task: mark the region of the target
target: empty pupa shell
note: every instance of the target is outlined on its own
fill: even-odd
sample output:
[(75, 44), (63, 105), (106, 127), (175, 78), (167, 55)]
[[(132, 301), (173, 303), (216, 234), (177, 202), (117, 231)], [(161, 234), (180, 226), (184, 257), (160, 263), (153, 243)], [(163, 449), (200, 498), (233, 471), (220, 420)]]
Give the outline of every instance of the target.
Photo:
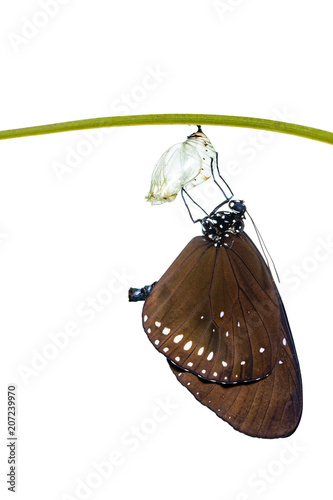
[(156, 165), (152, 175), (150, 189), (146, 199), (153, 204), (160, 204), (173, 201), (183, 186), (188, 191), (211, 177), (211, 160), (213, 157), (213, 168), (216, 168), (216, 152), (210, 141), (204, 133), (200, 129), (188, 137), (186, 141), (174, 145), (167, 150), (161, 157)]

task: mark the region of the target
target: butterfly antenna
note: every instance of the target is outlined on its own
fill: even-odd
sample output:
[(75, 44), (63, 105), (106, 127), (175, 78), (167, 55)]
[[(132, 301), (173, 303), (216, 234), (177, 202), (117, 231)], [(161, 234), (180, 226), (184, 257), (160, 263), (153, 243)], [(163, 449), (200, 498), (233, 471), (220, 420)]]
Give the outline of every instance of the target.
[[(269, 260), (272, 262), (275, 273), (277, 277), (279, 283), (280, 283), (280, 279), (274, 261), (271, 256), (269, 251), (264, 241), (258, 228), (254, 222), (253, 218), (251, 216), (247, 210), (247, 213), (253, 225), (257, 235), (260, 245), (267, 262), (268, 267), (270, 268), (269, 264)], [(269, 259), (268, 258), (267, 258), (266, 251), (269, 257)]]
[(181, 189), (181, 195), (184, 203), (188, 211), (190, 217), (193, 223), (201, 222), (202, 219), (198, 218), (199, 219), (194, 220), (189, 207), (185, 199), (184, 194), (186, 194), (193, 203), (197, 206), (208, 216), (208, 213), (191, 197), (185, 189), (183, 186)]

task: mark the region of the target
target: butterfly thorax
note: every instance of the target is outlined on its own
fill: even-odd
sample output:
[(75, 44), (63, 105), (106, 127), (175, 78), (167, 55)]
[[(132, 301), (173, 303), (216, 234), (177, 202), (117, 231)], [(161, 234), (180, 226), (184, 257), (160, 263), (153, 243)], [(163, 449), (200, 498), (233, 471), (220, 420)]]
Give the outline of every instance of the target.
[(244, 204), (240, 201), (232, 202), (228, 203), (232, 211), (221, 211), (213, 213), (201, 220), (203, 235), (216, 246), (221, 246), (223, 245), (228, 246), (228, 238), (232, 235), (243, 231), (245, 214), (246, 209)]

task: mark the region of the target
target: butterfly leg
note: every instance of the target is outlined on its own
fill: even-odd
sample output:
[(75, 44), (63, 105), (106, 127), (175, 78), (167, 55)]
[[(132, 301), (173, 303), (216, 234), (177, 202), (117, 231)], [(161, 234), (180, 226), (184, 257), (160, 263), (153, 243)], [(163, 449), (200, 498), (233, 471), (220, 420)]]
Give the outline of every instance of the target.
[[(232, 190), (228, 184), (222, 176), (219, 169), (218, 162), (218, 154), (216, 151), (216, 167), (218, 174), (218, 175), (228, 189), (230, 191), (231, 195), (228, 200), (229, 201), (234, 195), (233, 191)], [(212, 166), (211, 167), (212, 169)]]
[(199, 218), (199, 219), (194, 220), (189, 207), (185, 199), (184, 194), (185, 193), (193, 203), (197, 206), (208, 216), (208, 213), (191, 197), (185, 189), (183, 186), (181, 190), (181, 195), (184, 203), (188, 211), (190, 217), (193, 223), (201, 222), (202, 219)]
[(216, 167), (218, 174), (218, 175), (228, 189), (231, 194), (229, 198), (223, 189), (217, 181), (215, 175), (214, 176), (213, 161), (213, 157), (211, 160), (211, 171), (214, 182), (219, 188), (222, 192), (226, 200), (224, 201), (216, 207), (214, 209), (211, 213), (210, 215), (214, 214), (220, 208), (231, 200), (234, 195), (231, 189), (220, 173), (218, 165), (218, 154), (216, 151)]

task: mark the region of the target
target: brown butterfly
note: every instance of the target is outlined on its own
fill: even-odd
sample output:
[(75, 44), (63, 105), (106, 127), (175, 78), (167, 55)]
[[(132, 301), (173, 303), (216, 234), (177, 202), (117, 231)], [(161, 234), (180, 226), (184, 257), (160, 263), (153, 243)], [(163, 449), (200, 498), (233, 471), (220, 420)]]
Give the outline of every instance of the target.
[(167, 358), (171, 369), (179, 381), (203, 404), (236, 429), (250, 436), (266, 438), (286, 437), (294, 432), (300, 420), (302, 411), (302, 386), (300, 369), (292, 336), (283, 304), (270, 271), (258, 249), (243, 230), (246, 207), (242, 201), (230, 201), (229, 206), (230, 211), (215, 211), (201, 220), (204, 235), (193, 238), (157, 283), (142, 289), (129, 289), (129, 300), (145, 300), (142, 314), (144, 330), (155, 348)]

